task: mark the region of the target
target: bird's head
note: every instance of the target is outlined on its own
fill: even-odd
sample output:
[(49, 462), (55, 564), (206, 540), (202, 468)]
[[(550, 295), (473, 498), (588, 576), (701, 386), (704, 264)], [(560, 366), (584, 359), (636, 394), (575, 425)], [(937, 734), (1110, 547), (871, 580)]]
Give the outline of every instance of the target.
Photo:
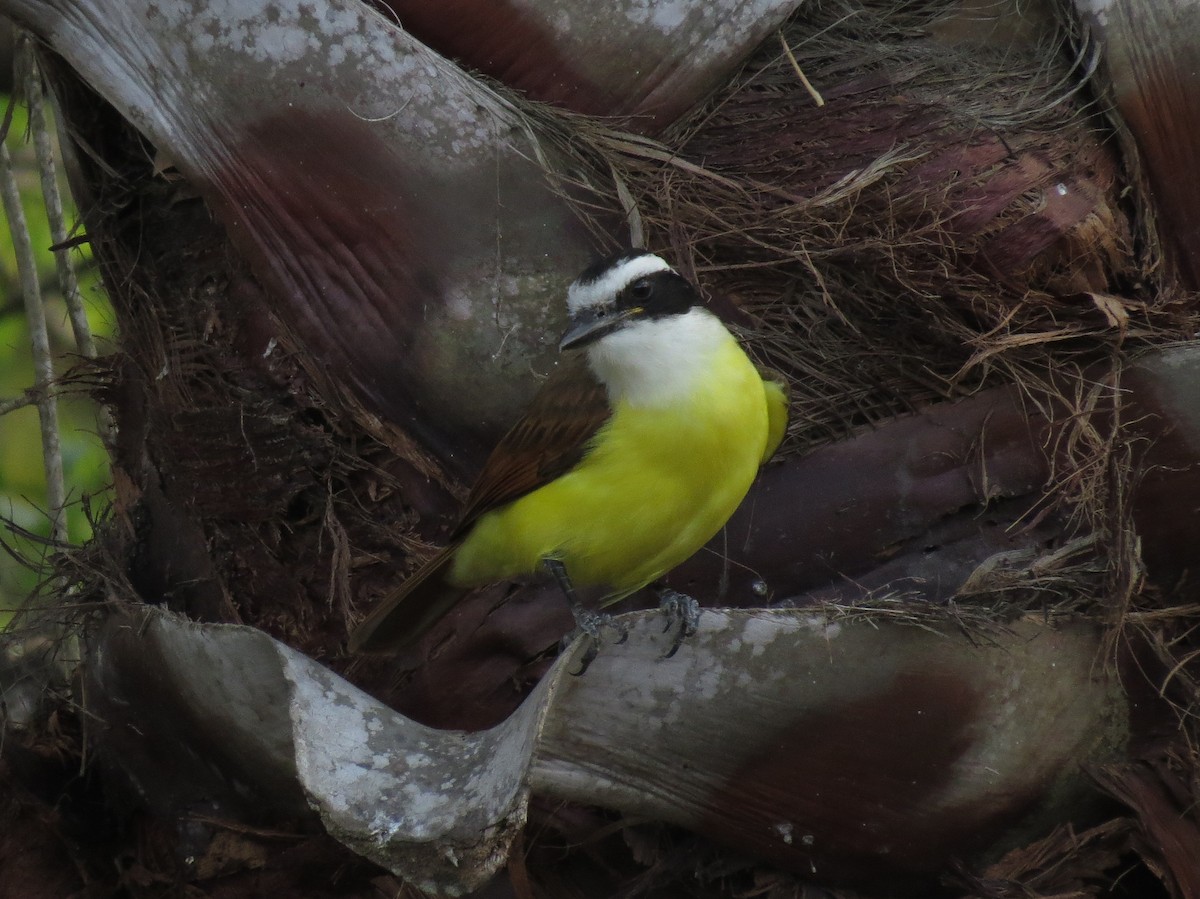
[(570, 324), (560, 343), (560, 351), (579, 349), (589, 346), (616, 332), (646, 321), (656, 321), (685, 314), (702, 303), (696, 289), (660, 257), (646, 252), (632, 252), (604, 259), (587, 268), (570, 286), (567, 299)]

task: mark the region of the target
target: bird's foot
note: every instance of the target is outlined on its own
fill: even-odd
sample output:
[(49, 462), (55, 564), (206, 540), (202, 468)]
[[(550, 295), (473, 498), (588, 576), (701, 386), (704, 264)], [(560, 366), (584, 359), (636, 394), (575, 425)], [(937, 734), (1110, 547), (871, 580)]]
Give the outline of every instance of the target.
[(666, 618), (666, 623), (663, 629), (663, 633), (676, 629), (675, 635), (669, 650), (660, 658), (669, 659), (675, 655), (685, 639), (693, 635), (698, 628), (700, 617), (700, 604), (693, 598), (668, 588), (662, 588), (658, 592), (660, 602), (659, 608)]
[(570, 673), (574, 676), (581, 676), (586, 672), (599, 653), (601, 629), (610, 628), (616, 631), (618, 636), (615, 642), (619, 645), (625, 643), (629, 636), (627, 624), (616, 621), (611, 615), (580, 608), (571, 608), (576, 622), (576, 628), (562, 639), (560, 646), (563, 650), (577, 638), (583, 637), (585, 647), (578, 670)]

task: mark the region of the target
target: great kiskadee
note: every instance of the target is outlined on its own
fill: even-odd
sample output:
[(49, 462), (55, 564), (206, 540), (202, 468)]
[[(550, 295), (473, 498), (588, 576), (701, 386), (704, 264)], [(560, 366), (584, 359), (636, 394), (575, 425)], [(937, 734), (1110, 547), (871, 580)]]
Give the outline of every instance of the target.
[(581, 629), (595, 637), (598, 617), (579, 608), (572, 586), (603, 585), (611, 602), (651, 584), (694, 553), (718, 532), (745, 496), (761, 464), (773, 454), (785, 433), (788, 400), (782, 382), (761, 374), (721, 321), (704, 307), (695, 288), (657, 255), (637, 251), (605, 260), (586, 269), (567, 291), (570, 326), (560, 342), (560, 351), (584, 350), (587, 365), (559, 367), (489, 457), (447, 546), (380, 603), (350, 636), (350, 650), (395, 648), (413, 642), (445, 615), (469, 589), (547, 569), (560, 579)]

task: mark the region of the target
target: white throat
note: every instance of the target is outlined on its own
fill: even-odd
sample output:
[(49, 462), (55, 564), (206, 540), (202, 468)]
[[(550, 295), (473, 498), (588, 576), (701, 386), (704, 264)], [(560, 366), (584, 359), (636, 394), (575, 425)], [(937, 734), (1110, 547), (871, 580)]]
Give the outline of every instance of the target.
[(704, 309), (696, 307), (683, 314), (632, 323), (598, 341), (587, 350), (588, 362), (595, 375), (606, 386), (611, 402), (623, 401), (637, 407), (655, 407), (666, 406), (690, 397), (712, 373), (714, 356), (721, 347), (734, 339), (719, 319)]

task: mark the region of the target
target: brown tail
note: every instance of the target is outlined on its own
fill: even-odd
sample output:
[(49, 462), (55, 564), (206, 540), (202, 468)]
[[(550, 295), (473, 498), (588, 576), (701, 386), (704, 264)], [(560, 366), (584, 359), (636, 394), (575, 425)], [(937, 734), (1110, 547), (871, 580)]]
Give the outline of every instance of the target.
[(414, 643), (454, 607), (467, 591), (446, 583), (445, 576), (456, 546), (452, 545), (443, 549), (393, 591), (383, 598), (376, 607), (350, 634), (348, 646), (350, 652), (396, 650)]

